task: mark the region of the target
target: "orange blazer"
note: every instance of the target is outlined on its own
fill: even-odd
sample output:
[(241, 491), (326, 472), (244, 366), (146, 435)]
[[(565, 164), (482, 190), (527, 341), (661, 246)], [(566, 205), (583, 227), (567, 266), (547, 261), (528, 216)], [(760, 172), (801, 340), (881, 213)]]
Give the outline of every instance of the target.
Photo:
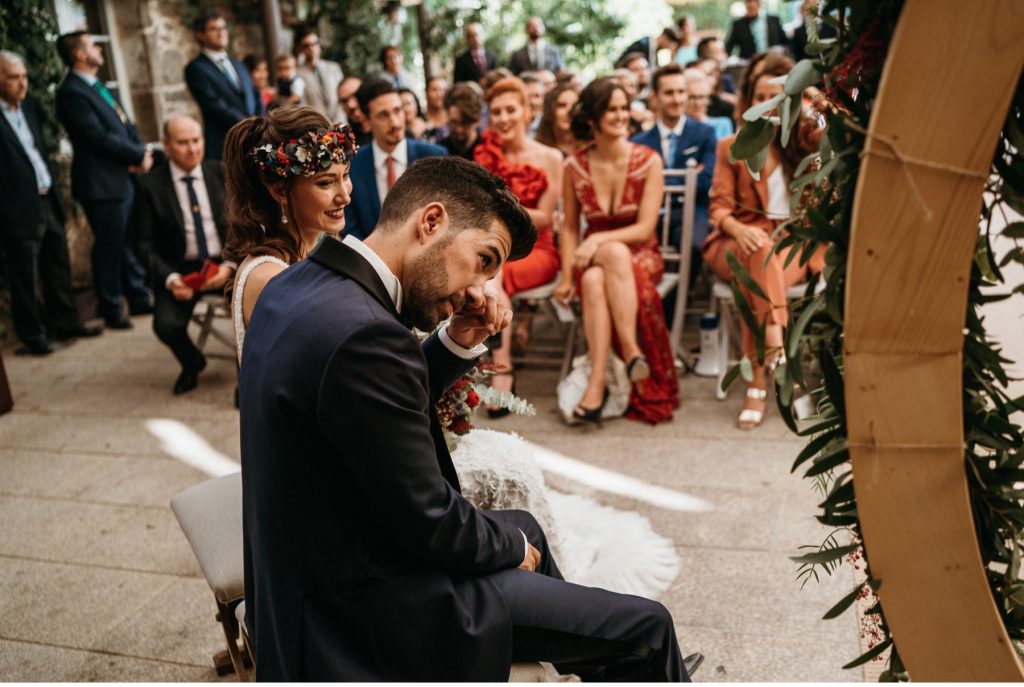
[(729, 157), (729, 147), (737, 136), (733, 135), (719, 140), (717, 144), (715, 166), (710, 193), (709, 220), (713, 230), (705, 240), (702, 248), (704, 252), (712, 242), (728, 235), (721, 228), (721, 223), (727, 216), (732, 216), (741, 222), (761, 227), (770, 233), (777, 224), (768, 218), (765, 211), (768, 205), (767, 169), (762, 170), (759, 180), (755, 180), (742, 160), (730, 164)]

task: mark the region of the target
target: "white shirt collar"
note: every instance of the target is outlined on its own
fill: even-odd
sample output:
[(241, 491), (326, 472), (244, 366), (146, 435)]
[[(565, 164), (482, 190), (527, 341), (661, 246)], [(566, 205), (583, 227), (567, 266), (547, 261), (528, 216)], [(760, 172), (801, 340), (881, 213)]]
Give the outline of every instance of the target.
[(228, 59), (228, 55), (226, 51), (214, 51), (204, 48), (200, 51), (213, 61), (217, 63), (224, 59)]
[(395, 306), (396, 313), (401, 311), (403, 296), (401, 283), (381, 258), (370, 248), (353, 235), (344, 236), (343, 243), (359, 253), (364, 257), (379, 276)]
[(98, 80), (96, 76), (92, 74), (78, 70), (72, 70), (72, 72), (84, 80), (89, 86), (93, 86)]
[(184, 170), (168, 158), (172, 179), (178, 181), (187, 176), (189, 176), (198, 181), (203, 181), (204, 177), (201, 163), (197, 165), (194, 169), (189, 172)]
[(675, 127), (670, 129), (661, 119), (658, 120), (657, 125), (661, 139), (667, 139), (670, 133), (675, 133), (677, 137), (681, 137), (686, 120), (685, 114), (680, 118)]
[[(406, 141), (403, 137), (403, 139), (390, 154), (394, 159), (396, 163), (398, 163), (404, 167), (407, 166), (407, 146)], [(382, 149), (374, 139), (371, 145), (373, 150), (375, 167), (382, 168), (386, 165), (386, 159), (389, 154)]]

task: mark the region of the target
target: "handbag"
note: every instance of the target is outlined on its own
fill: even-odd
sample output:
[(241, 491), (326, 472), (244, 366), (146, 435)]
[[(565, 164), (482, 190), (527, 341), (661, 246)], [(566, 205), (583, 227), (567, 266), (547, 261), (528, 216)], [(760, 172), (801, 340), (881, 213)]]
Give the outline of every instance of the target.
[[(588, 353), (573, 358), (572, 368), (565, 378), (560, 381), (557, 387), (558, 408), (563, 420), (570, 425), (579, 423), (578, 419), (573, 415), (573, 411), (579, 403), (587, 386), (592, 367)], [(614, 352), (609, 352), (606, 373), (606, 381), (609, 395), (601, 415), (602, 418), (613, 418), (622, 416), (628, 408), (631, 389), (625, 364)]]

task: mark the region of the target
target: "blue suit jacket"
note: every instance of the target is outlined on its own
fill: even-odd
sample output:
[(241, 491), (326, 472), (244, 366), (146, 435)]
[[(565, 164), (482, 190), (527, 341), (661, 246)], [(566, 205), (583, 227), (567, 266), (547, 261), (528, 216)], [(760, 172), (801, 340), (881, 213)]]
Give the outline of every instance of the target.
[(452, 355), (434, 336), (422, 346), (399, 321), (381, 280), (362, 256), (338, 241), (326, 238), (309, 258), (277, 275), (260, 295), (247, 330), (239, 376), (245, 567), (246, 620), (256, 655), (258, 681), (507, 681), (511, 659), (512, 623), (497, 588), (480, 575), (518, 566), (523, 559), (523, 536), (518, 529), (472, 507), (445, 476), (452, 464), (432, 436), (430, 413), (440, 394), (474, 363)]
[[(374, 165), (373, 148), (370, 143), (361, 148), (352, 161), (350, 172), (353, 186), (350, 203), (345, 210), (346, 223), (345, 234), (354, 236), (362, 240), (371, 234), (379, 219), (382, 202), (377, 187)], [(407, 160), (410, 167), (416, 160), (426, 157), (448, 155), (447, 150), (440, 146), (408, 139), (404, 140), (407, 147)]]
[(221, 159), (225, 138), (228, 130), (244, 118), (263, 113), (262, 101), (258, 96), (244, 63), (233, 59), (229, 59), (240, 79), (238, 88), (216, 64), (204, 54), (200, 54), (185, 67), (185, 77), (189, 90), (202, 111), (205, 134), (205, 159)]
[(129, 166), (140, 164), (145, 154), (145, 146), (132, 122), (123, 123), (116, 112), (100, 94), (77, 75), (69, 72), (57, 92), (56, 105), (57, 117), (68, 133), (74, 149), (72, 165), (72, 190), (74, 197), (81, 201), (106, 201), (123, 200), (132, 195), (133, 190)]
[[(681, 140), (676, 144), (676, 152), (674, 160), (665, 160), (665, 151), (662, 150), (660, 132), (656, 126), (633, 137), (631, 141), (650, 147), (661, 156), (667, 169), (685, 169), (689, 160), (694, 160), (704, 168), (698, 173), (693, 245), (699, 247), (708, 233), (708, 218), (709, 196), (716, 157), (716, 139), (713, 127), (687, 117), (684, 126)], [(673, 244), (678, 247), (681, 227), (681, 205), (673, 208), (670, 230)]]

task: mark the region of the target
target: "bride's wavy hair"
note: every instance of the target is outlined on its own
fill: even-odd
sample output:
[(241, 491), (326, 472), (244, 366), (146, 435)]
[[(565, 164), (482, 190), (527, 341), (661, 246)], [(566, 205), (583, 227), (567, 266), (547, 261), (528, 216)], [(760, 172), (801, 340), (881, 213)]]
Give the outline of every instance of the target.
[(239, 262), (249, 256), (271, 255), (282, 259), (290, 264), (302, 260), (303, 244), (294, 220), (282, 225), (282, 210), (269, 191), (272, 187), (283, 191), (288, 197), (296, 177), (282, 178), (269, 169), (261, 170), (252, 155), (254, 149), (269, 143), (273, 145), (299, 138), (311, 131), (330, 129), (331, 123), (321, 113), (310, 107), (277, 108), (266, 116), (255, 116), (242, 120), (230, 129), (225, 140), (223, 162), (226, 187), (226, 216), (228, 228), (224, 253), (228, 259)]

